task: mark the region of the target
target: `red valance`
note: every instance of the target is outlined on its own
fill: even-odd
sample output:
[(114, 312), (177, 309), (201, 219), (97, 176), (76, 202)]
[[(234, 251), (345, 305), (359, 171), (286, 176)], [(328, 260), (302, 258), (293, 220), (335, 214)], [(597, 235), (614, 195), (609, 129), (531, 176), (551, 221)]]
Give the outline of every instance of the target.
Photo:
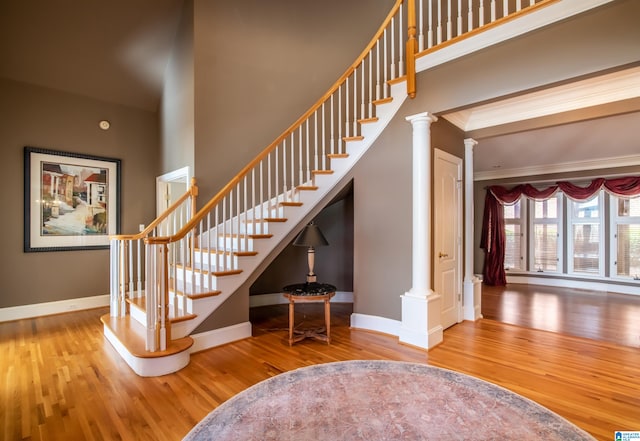
[(484, 277), (484, 283), (491, 285), (506, 285), (506, 274), (504, 270), (505, 240), (504, 215), (502, 206), (516, 203), (522, 196), (539, 201), (549, 199), (559, 190), (572, 200), (583, 201), (590, 199), (602, 189), (617, 197), (634, 197), (640, 195), (640, 176), (609, 179), (597, 178), (584, 188), (563, 180), (544, 189), (538, 189), (529, 184), (522, 184), (510, 189), (500, 186), (491, 186), (487, 188), (480, 247), (485, 250)]

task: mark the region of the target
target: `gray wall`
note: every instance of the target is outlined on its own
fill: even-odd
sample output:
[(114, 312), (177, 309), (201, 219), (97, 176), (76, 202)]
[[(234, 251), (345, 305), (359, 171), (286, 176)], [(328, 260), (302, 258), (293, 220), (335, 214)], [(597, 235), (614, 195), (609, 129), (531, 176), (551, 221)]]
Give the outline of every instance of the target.
[(253, 0), (227, 2), (202, 0), (194, 0), (195, 114), (195, 173), (201, 184), (201, 204), (211, 197), (321, 97), (363, 50), (391, 8), (393, 1), (351, 0), (347, 2), (336, 0), (317, 1)]
[[(0, 164), (0, 171), (5, 183), (0, 198), (4, 212), (1, 223), (4, 234), (0, 266), (0, 277), (3, 282), (0, 307), (7, 307), (109, 294), (109, 250), (23, 253), (23, 147), (28, 146), (122, 159), (121, 215), (123, 231), (136, 231), (138, 223), (147, 223), (153, 219), (155, 211), (154, 178), (157, 173), (158, 123), (157, 114), (0, 78), (0, 138), (2, 145), (3, 159)], [(104, 118), (112, 123), (109, 131), (100, 130), (97, 123)]]
[(181, 14), (181, 18), (171, 56), (165, 70), (165, 77), (160, 109), (161, 131), (160, 143), (161, 159), (161, 173), (166, 173), (189, 165), (193, 173), (194, 165), (194, 146), (195, 142), (194, 123), (194, 93), (193, 18), (193, 0), (185, 0)]

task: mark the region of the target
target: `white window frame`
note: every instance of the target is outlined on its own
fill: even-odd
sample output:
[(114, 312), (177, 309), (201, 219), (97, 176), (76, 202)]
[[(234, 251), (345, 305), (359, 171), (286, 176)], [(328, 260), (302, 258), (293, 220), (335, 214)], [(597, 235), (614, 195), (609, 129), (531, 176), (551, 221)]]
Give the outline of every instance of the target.
[(520, 268), (513, 268), (509, 269), (505, 268), (505, 271), (512, 273), (522, 273), (526, 272), (528, 268), (527, 249), (528, 230), (527, 227), (527, 220), (528, 198), (520, 196), (522, 197), (515, 203), (509, 205), (515, 205), (519, 200), (520, 204), (520, 211), (521, 215), (519, 220), (504, 218), (506, 229), (507, 224), (520, 225), (521, 236), (520, 241), (520, 246), (521, 254), (520, 259), (521, 261)]
[[(563, 230), (564, 218), (563, 202), (564, 196), (562, 192), (558, 191), (552, 196), (557, 198), (557, 219), (535, 219), (535, 199), (528, 199), (529, 219), (529, 230), (530, 234), (527, 236), (529, 248), (529, 260), (530, 264), (529, 271), (534, 273), (557, 274), (562, 274), (564, 269), (564, 262), (562, 256), (564, 244)], [(535, 262), (535, 224), (556, 224), (558, 233), (557, 241), (558, 245), (557, 250), (557, 267), (556, 271), (550, 271), (546, 270), (540, 271), (533, 266)]]
[(634, 216), (622, 217), (618, 216), (618, 200), (623, 199), (613, 195), (609, 195), (609, 248), (610, 255), (609, 270), (609, 277), (616, 280), (635, 281), (639, 281), (633, 275), (627, 276), (618, 275), (617, 266), (617, 248), (618, 243), (617, 236), (618, 224), (636, 224), (640, 223), (640, 216)]
[[(605, 238), (605, 220), (604, 211), (605, 207), (604, 200), (604, 191), (602, 190), (593, 198), (597, 198), (599, 206), (599, 214), (598, 218), (599, 224), (598, 274), (591, 274), (574, 271), (574, 253), (573, 228), (574, 224), (586, 223), (588, 222), (580, 222), (579, 218), (574, 219), (573, 214), (573, 209), (572, 204), (576, 202), (568, 198), (567, 209), (567, 274), (583, 278), (596, 278), (600, 279), (605, 277), (605, 265), (604, 263), (606, 255)], [(589, 221), (596, 219), (589, 217)], [(577, 203), (582, 203), (587, 201), (581, 201)]]

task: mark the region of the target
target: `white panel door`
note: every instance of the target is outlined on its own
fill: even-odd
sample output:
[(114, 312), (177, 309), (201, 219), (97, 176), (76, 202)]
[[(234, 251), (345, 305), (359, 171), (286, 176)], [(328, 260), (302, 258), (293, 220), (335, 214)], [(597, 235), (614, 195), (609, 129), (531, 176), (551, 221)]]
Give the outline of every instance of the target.
[(462, 186), (462, 159), (456, 157), (440, 150), (434, 149), (434, 257), (434, 291), (441, 296), (442, 312), (442, 324), (445, 329), (461, 321), (462, 317), (462, 306), (461, 297), (462, 283), (461, 272), (462, 254), (461, 250), (462, 210), (461, 190)]

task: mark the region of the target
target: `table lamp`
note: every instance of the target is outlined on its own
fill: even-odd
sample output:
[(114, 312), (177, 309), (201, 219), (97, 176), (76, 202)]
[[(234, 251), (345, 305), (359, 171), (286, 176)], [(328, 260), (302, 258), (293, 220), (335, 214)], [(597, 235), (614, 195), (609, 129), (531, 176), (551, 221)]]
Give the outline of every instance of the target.
[(317, 279), (314, 273), (315, 247), (329, 245), (326, 239), (319, 228), (314, 222), (310, 222), (297, 236), (293, 243), (294, 246), (301, 246), (308, 247), (308, 253), (307, 251), (309, 271), (306, 279), (307, 283), (311, 283), (316, 282)]

